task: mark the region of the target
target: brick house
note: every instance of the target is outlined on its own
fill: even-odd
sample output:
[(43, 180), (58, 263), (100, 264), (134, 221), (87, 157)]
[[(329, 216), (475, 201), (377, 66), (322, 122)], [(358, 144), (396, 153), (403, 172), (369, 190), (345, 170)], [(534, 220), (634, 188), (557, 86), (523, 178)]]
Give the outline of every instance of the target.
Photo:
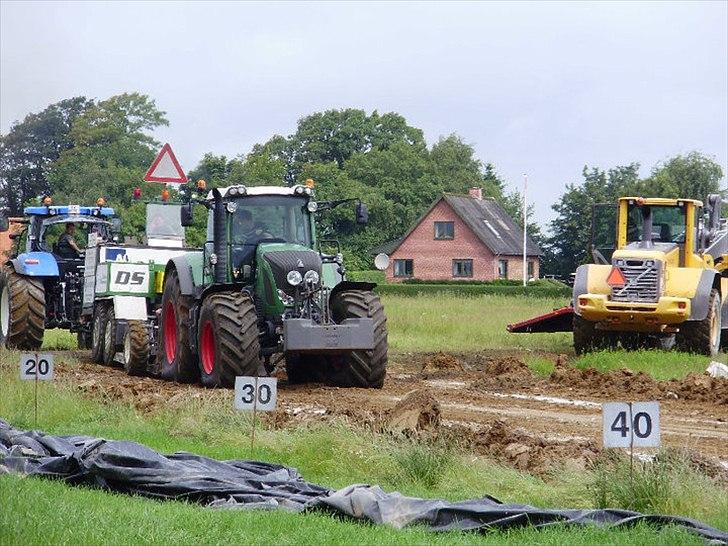
[[(395, 282), (411, 278), (426, 280), (466, 280), (523, 279), (523, 231), (493, 198), (483, 198), (480, 188), (472, 188), (469, 195), (443, 194), (401, 239), (379, 247), (390, 254), (390, 264), (385, 273), (388, 282)], [(541, 249), (528, 237), (527, 242), (527, 256), (528, 278), (539, 278), (539, 258), (542, 254)]]

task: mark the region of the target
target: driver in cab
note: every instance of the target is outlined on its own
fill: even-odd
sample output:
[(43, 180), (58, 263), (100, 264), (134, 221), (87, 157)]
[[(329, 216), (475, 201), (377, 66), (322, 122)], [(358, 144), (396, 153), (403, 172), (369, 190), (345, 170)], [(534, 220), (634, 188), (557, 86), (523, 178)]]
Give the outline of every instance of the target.
[(263, 229), (265, 228), (260, 224), (255, 224), (251, 210), (242, 209), (237, 211), (233, 220), (232, 231), (235, 239), (242, 248), (238, 247), (234, 250), (234, 261), (236, 265), (246, 264), (250, 264), (253, 260), (257, 243), (264, 239), (273, 237)]
[(58, 254), (65, 258), (77, 258), (82, 255), (82, 251), (76, 242), (74, 237), (76, 228), (75, 223), (67, 223), (64, 232), (60, 236), (57, 243)]

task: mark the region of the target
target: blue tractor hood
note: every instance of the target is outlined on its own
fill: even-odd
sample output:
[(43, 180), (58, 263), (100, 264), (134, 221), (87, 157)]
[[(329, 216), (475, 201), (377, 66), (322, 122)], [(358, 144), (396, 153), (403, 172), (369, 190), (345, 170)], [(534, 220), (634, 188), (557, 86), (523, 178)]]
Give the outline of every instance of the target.
[(46, 277), (59, 276), (59, 271), (56, 258), (49, 252), (34, 251), (18, 255), (18, 257), (12, 260), (13, 265), (16, 272), (21, 275), (32, 277)]

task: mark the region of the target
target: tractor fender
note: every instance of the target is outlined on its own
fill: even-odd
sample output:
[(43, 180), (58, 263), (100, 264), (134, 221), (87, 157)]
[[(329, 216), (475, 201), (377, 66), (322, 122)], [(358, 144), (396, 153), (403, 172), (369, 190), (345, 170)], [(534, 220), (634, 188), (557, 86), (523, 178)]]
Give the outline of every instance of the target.
[(720, 276), (715, 270), (705, 269), (702, 273), (693, 297), (691, 299), (691, 312), (688, 320), (693, 321), (699, 321), (704, 319), (708, 316), (710, 295), (711, 291), (715, 288), (720, 292)]
[(337, 293), (346, 290), (355, 290), (370, 291), (374, 289), (377, 285), (376, 283), (366, 282), (347, 281), (343, 281), (334, 286), (334, 287), (331, 291), (329, 298), (333, 299)]
[(10, 261), (16, 273), (24, 276), (37, 277), (59, 277), (59, 271), (56, 259), (51, 253), (45, 252), (31, 252), (22, 254)]
[(572, 304), (574, 309), (575, 314), (579, 315), (578, 298), (580, 295), (588, 293), (588, 281), (589, 265), (585, 264), (578, 267), (575, 274), (575, 278), (573, 288), (573, 300)]
[(194, 295), (194, 285), (191, 267), (185, 256), (179, 256), (169, 260), (165, 269), (165, 279), (170, 271), (173, 269), (177, 270), (182, 295)]

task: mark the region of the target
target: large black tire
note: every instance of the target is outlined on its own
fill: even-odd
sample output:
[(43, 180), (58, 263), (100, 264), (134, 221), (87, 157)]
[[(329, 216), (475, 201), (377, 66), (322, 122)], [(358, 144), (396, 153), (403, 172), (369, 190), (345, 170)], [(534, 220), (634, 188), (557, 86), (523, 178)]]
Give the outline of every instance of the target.
[(618, 340), (622, 340), (623, 335), (613, 332), (607, 332), (596, 329), (596, 324), (583, 318), (578, 315), (574, 315), (573, 324), (573, 339), (575, 354), (580, 355), (595, 351), (606, 349), (615, 348)]
[(192, 352), (189, 340), (189, 312), (192, 302), (192, 297), (182, 295), (178, 274), (174, 268), (165, 276), (161, 308), (161, 316), (159, 332), (158, 357), (159, 374), (164, 379), (187, 383), (197, 381), (199, 374), (196, 361), (196, 357)]
[(36, 350), (40, 348), (43, 340), (45, 325), (45, 290), (41, 280), (17, 274), (11, 266), (4, 266), (0, 272), (0, 346), (25, 350)]
[(103, 363), (103, 352), (106, 320), (107, 303), (103, 302), (98, 302), (95, 306), (92, 325), (91, 348), (93, 361), (98, 364)]
[(141, 376), (146, 375), (149, 361), (150, 351), (150, 342), (148, 329), (142, 321), (134, 320), (128, 322), (128, 326), (124, 340), (123, 363), (125, 371), (130, 375), (137, 376)]
[(327, 364), (323, 370), (327, 382), (340, 387), (381, 388), (384, 382), (386, 371), (388, 347), (386, 317), (380, 299), (372, 291), (352, 290), (344, 290), (335, 294), (330, 303), (332, 317), (335, 322), (339, 323), (348, 318), (372, 318), (374, 322), (374, 349), (369, 351), (356, 350), (344, 355), (327, 357)]
[(199, 366), (202, 384), (207, 387), (233, 387), (236, 376), (253, 376), (258, 375), (261, 365), (258, 322), (254, 304), (250, 297), (240, 292), (218, 292), (207, 297), (201, 307), (198, 332)]
[(721, 341), (721, 303), (719, 291), (714, 288), (709, 295), (709, 304), (707, 316), (702, 321), (688, 321), (679, 325), (679, 331), (676, 335), (675, 343), (678, 350), (685, 352), (695, 353), (709, 356), (713, 356), (717, 355), (720, 349)]
[(114, 365), (114, 357), (116, 353), (116, 335), (115, 314), (113, 304), (107, 307), (105, 315), (104, 335), (103, 340), (102, 363), (107, 366), (111, 366)]

